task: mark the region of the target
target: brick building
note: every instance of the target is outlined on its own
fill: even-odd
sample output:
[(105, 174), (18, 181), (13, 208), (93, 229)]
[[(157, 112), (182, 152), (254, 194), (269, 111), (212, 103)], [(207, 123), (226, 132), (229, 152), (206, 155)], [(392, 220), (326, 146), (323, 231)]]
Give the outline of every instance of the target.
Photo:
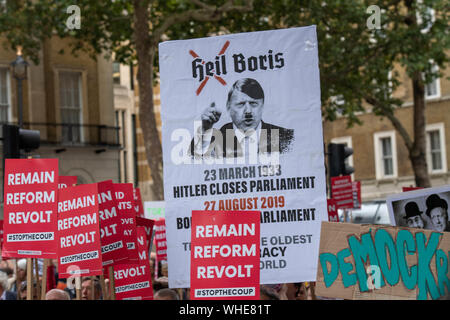
[[(133, 183), (135, 187), (139, 187), (143, 201), (149, 201), (154, 200), (152, 189), (152, 178), (145, 151), (144, 140), (139, 118), (139, 99), (138, 86), (136, 78), (137, 68), (114, 62), (113, 67), (114, 95), (114, 101), (116, 117), (116, 122), (121, 129), (120, 141), (123, 148), (120, 152), (120, 176), (119, 178), (121, 182)], [(160, 101), (159, 94), (159, 86), (154, 86), (154, 108), (155, 106), (158, 129), (161, 135)]]
[[(401, 137), (395, 130), (388, 118), (380, 118), (369, 112), (358, 117), (364, 123), (347, 129), (346, 119), (341, 118), (333, 122), (324, 122), (324, 137), (325, 143), (333, 142), (346, 144), (354, 149), (354, 153), (349, 160), (349, 164), (356, 168), (352, 179), (361, 181), (362, 202), (377, 199), (385, 199), (389, 194), (401, 192), (403, 186), (415, 186), (414, 176), (407, 149)], [(450, 82), (448, 78), (450, 74), (450, 69), (445, 69), (441, 77), (426, 86), (426, 123), (427, 145), (427, 163), (432, 187), (449, 184), (449, 176), (450, 126)], [(405, 102), (400, 109), (395, 110), (395, 115), (406, 129), (409, 135), (413, 137), (413, 92), (410, 78), (403, 72), (402, 85), (391, 94)]]
[[(71, 55), (67, 40), (54, 37), (45, 41), (39, 53), (40, 61), (37, 65), (28, 60), (27, 78), (23, 83), (23, 128), (40, 130), (41, 142), (40, 148), (31, 154), (45, 158), (56, 158), (60, 160), (59, 171), (60, 175), (77, 175), (79, 183), (92, 183), (108, 179), (118, 182), (119, 176), (120, 131), (116, 124), (114, 109), (112, 71), (112, 63), (99, 54), (96, 61), (80, 51), (77, 56)], [(18, 114), (16, 81), (12, 74), (10, 63), (16, 59), (16, 52), (1, 48), (0, 53), (0, 120), (1, 124), (18, 122)], [(63, 49), (67, 52), (62, 54)]]

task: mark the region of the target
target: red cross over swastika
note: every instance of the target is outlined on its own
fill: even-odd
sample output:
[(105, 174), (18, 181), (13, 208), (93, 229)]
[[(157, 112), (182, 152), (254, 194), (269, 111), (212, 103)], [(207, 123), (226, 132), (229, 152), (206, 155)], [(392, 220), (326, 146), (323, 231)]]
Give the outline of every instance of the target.
[[(206, 75), (205, 79), (202, 81), (196, 91), (196, 95), (199, 95), (205, 86), (208, 81), (210, 77), (211, 76)], [(219, 56), (224, 54), (228, 47), (230, 43), (231, 42), (227, 40), (218, 54)], [(218, 81), (223, 85), (226, 86), (226, 81), (221, 77), (217, 75), (214, 75), (214, 78)], [(189, 54), (194, 58), (200, 58), (198, 54), (194, 51), (193, 50), (189, 50)], [(205, 60), (204, 61), (203, 58), (201, 63), (204, 65), (205, 64)]]

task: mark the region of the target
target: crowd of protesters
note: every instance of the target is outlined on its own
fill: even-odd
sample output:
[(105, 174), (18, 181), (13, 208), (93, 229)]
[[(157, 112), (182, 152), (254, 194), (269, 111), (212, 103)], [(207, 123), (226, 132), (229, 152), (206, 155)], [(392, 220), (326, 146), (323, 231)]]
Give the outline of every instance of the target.
[[(81, 285), (79, 297), (77, 298), (75, 286), (69, 284), (67, 279), (58, 278), (57, 265), (57, 261), (53, 260), (47, 271), (47, 284), (42, 284), (42, 277), (37, 281), (33, 280), (33, 288), (30, 295), (27, 287), (27, 259), (11, 259), (0, 261), (0, 300), (27, 300), (29, 296), (34, 300), (110, 300), (109, 280), (105, 278), (105, 286), (102, 288), (100, 277), (82, 277), (80, 281)], [(260, 300), (312, 300), (321, 299), (315, 296), (315, 282), (303, 282), (299, 283), (288, 283), (273, 285), (260, 285)], [(163, 261), (158, 262), (158, 267), (155, 273), (155, 257), (153, 253), (150, 258), (150, 269), (152, 276), (152, 280), (154, 296), (154, 300), (190, 300), (190, 290), (185, 288), (183, 289), (172, 289), (168, 287), (168, 265)], [(45, 296), (40, 297), (42, 292), (40, 288), (42, 285), (46, 285)]]

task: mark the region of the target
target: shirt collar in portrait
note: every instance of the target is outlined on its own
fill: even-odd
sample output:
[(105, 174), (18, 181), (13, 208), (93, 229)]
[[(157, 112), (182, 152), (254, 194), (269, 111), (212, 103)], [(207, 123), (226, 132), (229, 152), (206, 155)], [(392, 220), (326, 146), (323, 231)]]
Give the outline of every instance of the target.
[(239, 143), (242, 144), (243, 140), (246, 136), (249, 136), (250, 142), (255, 142), (259, 143), (259, 139), (261, 131), (261, 122), (260, 122), (257, 127), (256, 130), (251, 129), (246, 132), (243, 131), (237, 128), (233, 122), (233, 129), (236, 137)]

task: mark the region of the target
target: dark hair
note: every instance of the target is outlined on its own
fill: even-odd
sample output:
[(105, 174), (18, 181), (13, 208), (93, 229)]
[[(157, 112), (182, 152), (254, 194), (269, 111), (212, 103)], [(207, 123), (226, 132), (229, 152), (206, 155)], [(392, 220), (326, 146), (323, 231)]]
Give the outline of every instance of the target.
[(93, 280), (94, 285), (94, 289), (99, 292), (101, 293), (102, 292), (102, 288), (99, 280), (95, 277), (91, 278), (90, 276), (86, 276), (81, 278), (81, 283), (82, 283), (88, 280)]
[(260, 295), (264, 295), (268, 297), (270, 301), (271, 300), (280, 300), (280, 298), (278, 294), (275, 290), (270, 287), (264, 285), (260, 285)]
[(1, 268), (0, 271), (1, 271), (5, 273), (9, 276), (11, 276), (15, 273), (14, 272), (11, 268), (7, 267), (3, 268)]
[(161, 297), (169, 297), (171, 301), (172, 300), (180, 300), (179, 296), (177, 292), (171, 289), (167, 288), (162, 288), (156, 292), (155, 296), (157, 295)]
[(228, 94), (227, 105), (229, 104), (232, 95), (235, 90), (238, 90), (254, 99), (263, 99), (264, 101), (264, 92), (260, 84), (255, 79), (247, 78), (242, 78), (244, 79), (237, 80), (233, 85)]
[(445, 209), (446, 215), (447, 213), (448, 205), (446, 201), (438, 196), (437, 194), (431, 194), (426, 200), (426, 207), (427, 205), (426, 215), (430, 217), (430, 212), (435, 208), (440, 207), (444, 209)]
[(300, 282), (298, 283), (294, 283), (294, 286), (296, 290), (295, 295), (297, 297), (299, 295), (302, 288), (303, 287), (306, 291), (306, 287), (304, 282)]
[[(26, 280), (21, 282), (19, 292), (23, 292), (23, 291), (27, 290), (27, 282)], [(36, 288), (37, 287), (37, 283), (36, 280), (33, 280), (33, 288)]]

